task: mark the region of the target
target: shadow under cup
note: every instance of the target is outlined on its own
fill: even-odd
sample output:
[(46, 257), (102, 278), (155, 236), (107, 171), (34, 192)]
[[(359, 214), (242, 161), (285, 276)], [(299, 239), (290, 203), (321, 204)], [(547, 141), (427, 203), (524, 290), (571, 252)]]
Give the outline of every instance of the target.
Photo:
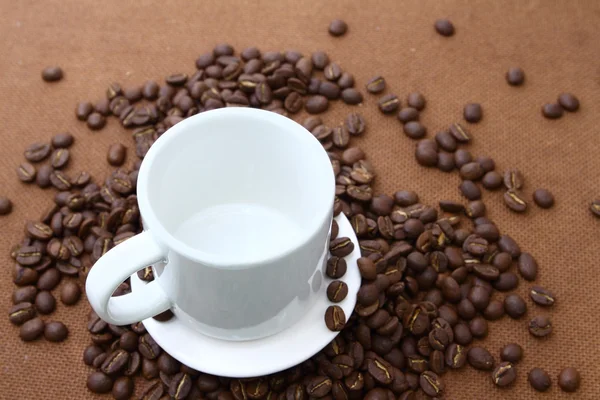
[(157, 141), (142, 164), (138, 186), (138, 197), (145, 226), (169, 249), (167, 263), (158, 280), (175, 305), (174, 312), (204, 334), (230, 340), (248, 340), (272, 335), (292, 325), (312, 306), (322, 284), (322, 272), (327, 256), (335, 182), (329, 158), (318, 141), (300, 125), (285, 117), (265, 111), (249, 109), (221, 109), (200, 114), (177, 124)]

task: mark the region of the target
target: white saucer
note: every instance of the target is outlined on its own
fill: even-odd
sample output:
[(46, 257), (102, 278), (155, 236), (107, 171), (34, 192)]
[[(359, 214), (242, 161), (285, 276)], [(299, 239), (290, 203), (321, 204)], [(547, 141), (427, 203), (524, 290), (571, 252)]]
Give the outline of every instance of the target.
[[(166, 322), (159, 322), (151, 318), (143, 321), (145, 328), (165, 351), (181, 362), (190, 367), (203, 372), (224, 377), (242, 378), (266, 375), (281, 371), (301, 363), (315, 354), (332, 341), (338, 333), (329, 331), (324, 322), (324, 315), (328, 306), (333, 305), (327, 298), (326, 289), (331, 279), (324, 276), (325, 281), (314, 305), (303, 318), (282, 332), (265, 338), (248, 341), (230, 341), (218, 339), (201, 334), (175, 317)], [(336, 219), (339, 226), (338, 237), (349, 237), (354, 243), (354, 251), (345, 258), (348, 268), (342, 280), (348, 285), (348, 296), (339, 304), (348, 319), (352, 313), (356, 302), (356, 295), (361, 283), (361, 279), (357, 264), (360, 252), (357, 238), (347, 218), (341, 213)], [(145, 284), (135, 274), (131, 276), (131, 287), (133, 291)]]

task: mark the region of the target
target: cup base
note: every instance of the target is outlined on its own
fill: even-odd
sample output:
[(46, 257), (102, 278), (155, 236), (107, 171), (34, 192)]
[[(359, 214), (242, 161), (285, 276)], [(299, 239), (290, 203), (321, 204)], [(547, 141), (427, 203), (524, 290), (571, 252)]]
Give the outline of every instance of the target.
[[(150, 318), (143, 321), (145, 328), (162, 348), (173, 357), (187, 366), (206, 373), (233, 378), (243, 378), (266, 375), (280, 371), (301, 363), (315, 354), (335, 338), (339, 332), (328, 331), (324, 321), (325, 310), (332, 304), (327, 298), (326, 288), (331, 280), (325, 277), (325, 282), (321, 287), (321, 292), (317, 294), (315, 304), (292, 326), (276, 334), (258, 339), (243, 341), (224, 340), (204, 335), (193, 328), (193, 324), (187, 323), (177, 316), (166, 322), (160, 322)], [(354, 242), (354, 251), (345, 257), (348, 268), (342, 280), (348, 285), (348, 296), (338, 304), (349, 318), (355, 307), (357, 293), (361, 283), (361, 279), (357, 264), (360, 253), (358, 241), (347, 218), (342, 214), (335, 218), (339, 227), (338, 237), (348, 237)], [(145, 284), (135, 274), (131, 276), (131, 287), (133, 291)]]

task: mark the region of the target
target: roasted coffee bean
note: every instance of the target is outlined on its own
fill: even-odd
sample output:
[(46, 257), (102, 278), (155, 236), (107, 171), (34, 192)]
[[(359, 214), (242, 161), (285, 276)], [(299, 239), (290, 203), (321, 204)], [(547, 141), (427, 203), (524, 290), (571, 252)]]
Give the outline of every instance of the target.
[(341, 237), (334, 240), (330, 242), (329, 249), (330, 253), (334, 256), (340, 257), (344, 257), (350, 254), (354, 249), (354, 245), (350, 238), (345, 237)]
[(114, 399), (118, 400), (122, 400), (129, 399), (133, 393), (134, 389), (134, 383), (129, 377), (123, 376), (116, 379), (113, 385), (112, 390), (112, 394)]
[(99, 130), (103, 128), (106, 124), (106, 119), (104, 116), (97, 112), (93, 112), (88, 116), (87, 121), (87, 126), (92, 130)]
[(51, 186), (51, 182), (50, 177), (53, 171), (53, 168), (49, 165), (42, 165), (37, 172), (35, 179), (37, 185), (41, 188), (47, 188)]
[(425, 371), (420, 375), (419, 384), (424, 393), (432, 397), (436, 397), (442, 394), (445, 388), (444, 384), (440, 377), (435, 373), (431, 371)]
[(339, 98), (341, 92), (340, 88), (337, 84), (327, 81), (322, 81), (319, 87), (318, 93), (332, 100)]
[(124, 163), (126, 155), (126, 147), (119, 143), (115, 143), (110, 146), (108, 150), (107, 156), (107, 160), (110, 165), (115, 166), (120, 166)]
[(45, 325), (43, 321), (39, 318), (33, 318), (23, 323), (20, 328), (19, 336), (22, 340), (27, 342), (35, 340), (43, 334)]
[(45, 324), (44, 335), (45, 339), (51, 342), (62, 342), (67, 338), (68, 334), (68, 330), (66, 326), (62, 322), (56, 321), (52, 321)]
[(498, 246), (502, 252), (508, 253), (514, 259), (519, 257), (521, 253), (520, 247), (518, 245), (509, 235), (501, 235), (498, 241)]
[(358, 259), (357, 264), (361, 275), (363, 279), (369, 280), (373, 280), (377, 277), (377, 273), (376, 268), (374, 262), (370, 259), (366, 257), (362, 257)]
[(324, 75), (326, 79), (332, 81), (336, 81), (340, 77), (342, 72), (341, 67), (337, 64), (333, 62), (327, 65), (324, 70)]
[(349, 88), (344, 89), (341, 93), (341, 97), (345, 104), (354, 105), (362, 103), (363, 99), (362, 95), (359, 91), (354, 88)]
[(412, 107), (406, 107), (401, 109), (398, 113), (397, 117), (400, 122), (405, 123), (412, 121), (418, 121), (419, 119), (419, 111), (416, 109)]
[(564, 111), (561, 105), (556, 103), (547, 103), (542, 106), (541, 112), (542, 111), (543, 116), (548, 119), (557, 119), (561, 117), (562, 117)]
[(501, 349), (500, 356), (501, 360), (510, 362), (514, 364), (518, 362), (522, 359), (523, 350), (521, 346), (515, 343), (510, 343), (505, 346)]
[(570, 367), (563, 369), (560, 373), (558, 377), (558, 384), (561, 389), (566, 392), (576, 392), (580, 385), (580, 380), (581, 380), (579, 372), (575, 368)]
[(480, 370), (492, 370), (494, 367), (494, 359), (487, 349), (482, 347), (476, 346), (470, 349), (467, 354), (467, 359), (470, 365), (474, 368)]
[(404, 190), (402, 191), (398, 191), (394, 193), (394, 199), (397, 204), (402, 207), (407, 207), (416, 204), (419, 200), (417, 193), (413, 191), (408, 191)]
[[(340, 19), (334, 19), (330, 24), (328, 29), (329, 33), (333, 36), (340, 36), (344, 35), (347, 31), (348, 27), (346, 22)], [(316, 396), (319, 397), (323, 397), (321, 396)]]
[(379, 290), (375, 283), (370, 284), (365, 284), (360, 287), (357, 293), (357, 303), (364, 306), (368, 306), (375, 303), (379, 297)]
[(367, 370), (370, 375), (378, 382), (385, 385), (389, 384), (393, 381), (393, 376), (391, 372), (391, 368), (383, 362), (378, 359), (368, 359), (367, 362)]
[(26, 287), (21, 287), (14, 290), (12, 297), (13, 304), (16, 304), (24, 302), (28, 302), (33, 303), (36, 295), (37, 295), (37, 288), (34, 286), (24, 286)]
[(552, 324), (550, 318), (546, 316), (535, 316), (529, 323), (528, 327), (531, 334), (536, 337), (545, 337), (551, 334), (552, 330)]
[(341, 331), (346, 323), (346, 317), (344, 311), (340, 307), (336, 306), (329, 306), (326, 311), (325, 316), (325, 322), (329, 330), (334, 331)]
[(347, 269), (347, 265), (344, 259), (337, 256), (333, 256), (328, 259), (326, 268), (326, 272), (327, 276), (333, 279), (339, 279), (345, 275)]
[(49, 156), (51, 151), (51, 148), (49, 144), (39, 142), (31, 144), (25, 151), (24, 154), (25, 159), (30, 162), (34, 163), (39, 162), (43, 160)]
[(159, 348), (158, 344), (154, 340), (149, 334), (144, 334), (139, 340), (138, 350), (143, 357), (150, 360), (157, 359), (161, 352), (160, 346)]
[(109, 354), (103, 363), (100, 368), (102, 372), (108, 375), (115, 375), (125, 368), (127, 366), (129, 359), (129, 354), (126, 350), (119, 349)]
[(475, 123), (479, 122), (482, 118), (482, 108), (480, 104), (476, 103), (470, 103), (465, 105), (463, 113), (464, 118), (466, 121), (471, 123)]
[(600, 199), (599, 199), (592, 201), (592, 203), (590, 205), (590, 210), (594, 216), (600, 218)]
[(512, 211), (521, 213), (526, 211), (527, 207), (527, 202), (521, 197), (519, 193), (514, 191), (510, 190), (505, 192), (503, 197), (505, 205)]
[(35, 299), (35, 307), (37, 311), (41, 314), (49, 314), (53, 312), (56, 308), (56, 301), (52, 294), (48, 291), (40, 291), (37, 295)]
[(19, 180), (25, 183), (29, 183), (35, 180), (36, 178), (36, 172), (37, 172), (34, 166), (28, 162), (24, 162), (19, 165), (19, 166), (16, 171), (17, 172), (17, 176)]
[(527, 307), (525, 301), (517, 294), (510, 294), (505, 298), (504, 302), (505, 310), (507, 315), (514, 319), (518, 319), (522, 317), (527, 311)]
[(485, 338), (488, 334), (488, 324), (486, 320), (478, 316), (469, 321), (469, 328), (473, 337), (478, 338)]
[(425, 98), (421, 93), (417, 92), (411, 92), (407, 97), (407, 102), (408, 106), (413, 108), (419, 111), (421, 111), (425, 108), (426, 102)]
[(351, 113), (346, 117), (345, 122), (345, 126), (347, 130), (350, 135), (357, 136), (363, 133), (365, 129), (366, 123), (364, 119), (360, 114), (356, 113)]
[(186, 398), (190, 392), (192, 388), (193, 382), (191, 376), (185, 373), (181, 372), (173, 376), (170, 383), (168, 392), (172, 399), (180, 400)]
[(506, 79), (509, 84), (513, 86), (519, 86), (523, 84), (525, 79), (525, 75), (523, 69), (519, 67), (512, 67), (507, 71), (506, 75)]
[(426, 136), (427, 131), (425, 127), (421, 123), (417, 121), (411, 121), (404, 124), (403, 131), (409, 138), (414, 139), (420, 139)]
[(41, 76), (42, 74), (42, 79), (47, 82), (55, 82), (61, 80), (63, 77), (63, 70), (58, 66), (48, 66), (50, 67), (45, 67), (42, 71)]
[(423, 166), (428, 167), (435, 167), (438, 163), (438, 153), (435, 148), (428, 146), (420, 146), (418, 145), (415, 151), (415, 156), (418, 163)]
[(52, 171), (49, 178), (52, 185), (57, 189), (61, 191), (66, 191), (71, 189), (71, 183), (69, 177), (63, 172), (59, 171)]
[(11, 213), (12, 211), (13, 206), (12, 202), (9, 198), (2, 196), (0, 196), (0, 215), (7, 215)]
[(494, 321), (499, 319), (503, 317), (505, 312), (504, 309), (504, 302), (495, 299), (490, 301), (486, 308), (483, 311), (483, 316), (488, 320)]
[(59, 148), (59, 149), (54, 150), (50, 158), (50, 163), (52, 168), (59, 169), (60, 169), (67, 165), (68, 162), (70, 157), (69, 151), (66, 149)]
[[(60, 148), (66, 148), (70, 147), (73, 143), (74, 142), (74, 138), (72, 134), (68, 133), (59, 133), (52, 138), (51, 142), (53, 147), (57, 149)], [(87, 114), (83, 119), (84, 121), (87, 117)], [(91, 104), (88, 103), (90, 107), (91, 107)], [(91, 112), (91, 108), (90, 108), (90, 112)]]
[(475, 181), (480, 179), (485, 174), (479, 163), (475, 162), (470, 162), (463, 165), (460, 169), (460, 175), (463, 180), (468, 180)]
[(473, 181), (469, 180), (463, 180), (459, 186), (459, 189), (462, 195), (469, 200), (474, 201), (472, 200), (477, 200), (481, 198), (481, 191), (477, 185)]
[(502, 387), (507, 386), (511, 384), (515, 381), (517, 376), (516, 369), (512, 363), (508, 362), (502, 362), (496, 367), (492, 373), (492, 379), (495, 385)]
[(460, 143), (467, 143), (471, 141), (471, 136), (469, 132), (461, 125), (459, 123), (455, 123), (450, 126), (449, 130), (453, 137)]
[(38, 289), (43, 290), (51, 290), (55, 288), (59, 284), (61, 279), (61, 275), (59, 271), (55, 268), (50, 268), (41, 274), (38, 279), (37, 284)]
[(551, 381), (550, 377), (547, 372), (540, 368), (534, 368), (528, 372), (528, 380), (532, 388), (540, 392), (544, 392), (548, 390), (551, 386)]
[(386, 84), (385, 78), (381, 76), (377, 76), (372, 78), (368, 81), (368, 82), (366, 86), (367, 91), (370, 93), (377, 94), (375, 93), (380, 93), (385, 90)]
[(38, 274), (35, 269), (22, 267), (21, 265), (16, 265), (13, 271), (13, 282), (18, 286), (25, 286), (29, 285), (34, 284), (38, 281)]
[(543, 306), (552, 306), (555, 302), (555, 297), (553, 293), (548, 290), (543, 288), (539, 286), (533, 286), (530, 290), (529, 294), (531, 299), (537, 304)]
[(439, 34), (446, 37), (453, 36), (455, 32), (455, 30), (454, 26), (450, 20), (446, 19), (439, 19), (435, 21), (434, 27), (438, 34)]
[(545, 209), (550, 208), (554, 205), (554, 197), (552, 193), (546, 189), (536, 189), (533, 194), (533, 199), (536, 204), (540, 207)]
[(348, 286), (342, 281), (337, 280), (330, 283), (327, 289), (327, 296), (330, 301), (336, 303), (340, 302), (345, 299), (348, 293)]
[(536, 261), (530, 253), (524, 252), (519, 255), (518, 261), (518, 269), (520, 276), (529, 281), (532, 281), (536, 279), (538, 270), (538, 265)]
[(87, 387), (91, 392), (99, 394), (107, 393), (111, 391), (113, 386), (113, 382), (112, 379), (103, 373), (98, 371), (92, 373), (88, 376), (87, 383)]
[(505, 171), (504, 175), (503, 180), (505, 186), (509, 191), (511, 190), (515, 191), (522, 188), (524, 184), (524, 178), (522, 174), (519, 170), (515, 169), (510, 169)]
[(439, 203), (440, 209), (443, 211), (453, 213), (459, 213), (463, 211), (464, 211), (464, 205), (461, 203), (449, 200), (440, 200)]
[(17, 304), (13, 306), (9, 309), (9, 318), (10, 322), (16, 325), (21, 325), (35, 317), (36, 311), (33, 305), (29, 302), (23, 302)]
[(387, 114), (395, 112), (399, 108), (400, 104), (400, 100), (398, 98), (395, 94), (389, 94), (383, 96), (379, 99), (378, 104), (380, 111)]
[(466, 364), (467, 360), (467, 349), (460, 345), (461, 344), (451, 343), (446, 350), (446, 355), (445, 353), (446, 361), (446, 365), (453, 369), (460, 369)]
[(332, 387), (332, 382), (330, 378), (326, 376), (316, 376), (310, 379), (306, 385), (306, 390), (309, 396), (320, 398), (327, 395), (331, 391)]
[(569, 93), (561, 93), (558, 98), (558, 104), (565, 110), (570, 112), (574, 112), (578, 110), (580, 105), (579, 101), (573, 94)]
[(305, 103), (305, 107), (306, 111), (310, 114), (318, 114), (323, 112), (327, 110), (328, 106), (328, 100), (325, 96), (319, 95), (313, 95), (308, 98)]

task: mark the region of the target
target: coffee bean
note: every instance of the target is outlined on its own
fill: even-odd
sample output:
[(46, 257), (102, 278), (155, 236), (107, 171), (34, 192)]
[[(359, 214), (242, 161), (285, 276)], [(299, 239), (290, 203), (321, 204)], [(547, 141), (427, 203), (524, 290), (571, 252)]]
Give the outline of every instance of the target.
[(553, 293), (548, 290), (543, 288), (539, 286), (533, 286), (530, 290), (529, 294), (531, 299), (537, 304), (543, 306), (552, 306), (555, 302), (555, 297)]
[(482, 118), (482, 108), (480, 104), (476, 103), (470, 103), (465, 105), (463, 114), (466, 121), (471, 123), (475, 123), (479, 122)]
[(81, 290), (78, 284), (72, 281), (68, 281), (62, 286), (60, 296), (62, 303), (66, 305), (73, 305), (77, 303), (81, 296)]
[(346, 117), (345, 121), (345, 125), (347, 130), (350, 135), (357, 136), (363, 133), (365, 129), (366, 124), (364, 118), (360, 114), (356, 113), (351, 113)]
[(460, 167), (460, 175), (463, 180), (468, 180), (475, 181), (480, 179), (484, 174), (484, 172), (479, 163), (475, 162), (469, 162)]
[(316, 376), (310, 379), (306, 385), (306, 390), (309, 396), (317, 398), (323, 397), (330, 393), (332, 388), (332, 381), (329, 377), (325, 376)]
[(470, 349), (467, 354), (467, 359), (470, 365), (474, 368), (480, 370), (493, 370), (495, 362), (493, 357), (488, 350), (482, 347), (476, 346)]
[(33, 318), (23, 323), (20, 328), (19, 336), (22, 340), (26, 342), (35, 340), (41, 336), (44, 331), (44, 322), (39, 318)]
[(528, 380), (533, 389), (540, 392), (544, 392), (548, 390), (551, 385), (551, 381), (550, 377), (547, 372), (540, 368), (534, 368), (528, 372)]
[(486, 308), (483, 311), (483, 317), (491, 321), (497, 320), (503, 317), (505, 312), (504, 309), (504, 303), (499, 300), (495, 299), (490, 301)]
[(119, 143), (114, 144), (110, 145), (107, 155), (107, 160), (110, 165), (115, 166), (120, 166), (124, 163), (126, 155), (126, 147)]
[[(344, 35), (347, 31), (348, 27), (345, 21), (344, 21), (340, 19), (334, 19), (330, 24), (328, 29), (329, 33), (333, 36), (340, 36)], [(317, 396), (320, 397), (322, 396)]]
[(347, 72), (343, 72), (339, 79), (338, 78), (337, 84), (340, 88), (341, 89), (345, 89), (349, 88), (354, 87), (355, 81), (354, 76), (351, 74)]
[(45, 339), (51, 342), (62, 342), (67, 338), (68, 334), (68, 330), (66, 326), (62, 322), (56, 321), (52, 321), (45, 324), (44, 335)]
[(374, 262), (370, 259), (366, 257), (362, 257), (358, 259), (357, 264), (362, 278), (369, 280), (373, 280), (377, 277), (377, 273)]
[(469, 200), (477, 200), (481, 198), (481, 191), (477, 185), (473, 181), (469, 180), (463, 180), (459, 186), (459, 190), (460, 190), (463, 196)]
[(106, 120), (104, 116), (97, 112), (93, 112), (88, 116), (87, 121), (87, 126), (92, 130), (98, 130), (102, 129), (105, 125), (106, 124)]
[(350, 239), (346, 237), (341, 237), (343, 238), (338, 238), (330, 242), (329, 249), (330, 253), (334, 256), (340, 257), (344, 257), (350, 254), (354, 249), (354, 245)]
[(342, 281), (337, 280), (330, 283), (327, 289), (327, 297), (331, 302), (338, 303), (345, 299), (348, 293), (348, 286)]
[(341, 97), (345, 104), (354, 105), (362, 103), (363, 99), (362, 95), (359, 91), (354, 88), (347, 88), (341, 91)]
[(13, 206), (12, 202), (9, 198), (2, 196), (0, 196), (0, 215), (7, 215), (11, 213), (12, 211)]
[(50, 314), (55, 310), (56, 306), (56, 301), (52, 294), (48, 291), (40, 291), (37, 295), (35, 299), (35, 306), (37, 311), (41, 314)]
[(498, 188), (502, 185), (503, 181), (502, 177), (498, 172), (494, 171), (490, 171), (485, 174), (482, 179), (482, 184), (485, 188), (489, 190), (493, 190)]
[[(31, 268), (25, 268), (20, 265), (16, 265), (13, 271), (13, 282), (18, 286), (25, 286), (36, 283), (38, 280), (38, 274), (36, 270)], [(19, 261), (19, 258), (16, 259)]]
[(523, 69), (519, 67), (512, 67), (507, 71), (506, 75), (506, 79), (508, 83), (512, 86), (519, 86), (523, 84), (525, 79), (525, 75)]
[(17, 304), (19, 303), (26, 302), (33, 303), (36, 295), (37, 295), (37, 288), (34, 286), (24, 286), (26, 287), (21, 287), (14, 290), (12, 297), (13, 304)]
[(473, 337), (478, 338), (485, 338), (488, 334), (488, 324), (486, 320), (478, 316), (469, 321), (469, 328)]
[(143, 357), (147, 359), (152, 360), (158, 358), (161, 352), (161, 349), (151, 336), (148, 334), (144, 334), (139, 341), (138, 350)]
[(461, 203), (449, 200), (440, 200), (439, 203), (440, 209), (443, 211), (453, 213), (459, 213), (463, 211), (464, 211), (464, 205)]
[(558, 384), (561, 389), (566, 392), (576, 392), (580, 385), (580, 380), (581, 380), (579, 372), (575, 368), (570, 367), (563, 369), (560, 373), (558, 377)]
[(515, 381), (517, 376), (516, 369), (512, 363), (508, 362), (502, 362), (496, 367), (492, 373), (492, 379), (495, 385), (501, 387), (505, 387), (511, 384)]
[(386, 84), (385, 78), (381, 76), (377, 76), (372, 78), (368, 81), (368, 82), (366, 86), (367, 91), (370, 93), (377, 94), (375, 93), (380, 93), (385, 90)]
[(521, 253), (520, 247), (518, 245), (509, 235), (502, 235), (498, 241), (498, 245), (501, 251), (511, 254), (510, 255), (513, 259), (518, 258)]
[(438, 34), (439, 34), (446, 37), (453, 36), (455, 32), (455, 30), (454, 26), (450, 20), (446, 19), (439, 19), (435, 21), (434, 27)]
[(10, 322), (16, 325), (21, 325), (30, 320), (34, 318), (36, 314), (36, 310), (30, 302), (24, 302), (16, 304), (9, 309), (9, 318)]
[(51, 66), (44, 68), (42, 71), (42, 79), (47, 82), (53, 82), (61, 80), (63, 77), (63, 73), (62, 69), (58, 66)]
[(471, 141), (471, 136), (470, 134), (463, 126), (458, 123), (455, 123), (450, 126), (449, 130), (453, 137), (460, 143), (467, 143)]
[(438, 153), (438, 161), (437, 165), (438, 169), (439, 169), (444, 172), (450, 172), (454, 170), (455, 168), (454, 154), (442, 151)]
[(313, 95), (308, 98), (305, 103), (305, 107), (306, 111), (310, 114), (318, 114), (323, 112), (327, 110), (328, 106), (328, 100), (325, 96), (319, 95)]
[(546, 189), (538, 189), (534, 191), (533, 196), (534, 202), (540, 207), (545, 209), (550, 208), (554, 205), (554, 197), (552, 193)]
[(427, 131), (425, 127), (421, 123), (417, 121), (411, 121), (404, 124), (403, 131), (409, 138), (414, 139), (420, 139), (426, 136)]
[(55, 288), (59, 283), (61, 279), (61, 275), (59, 271), (55, 268), (51, 268), (41, 274), (38, 280), (37, 285), (38, 289), (43, 290), (51, 290)]
[(398, 120), (403, 123), (406, 123), (412, 121), (418, 121), (419, 119), (419, 111), (416, 109), (412, 107), (406, 107), (401, 109), (398, 113)]
[(505, 192), (503, 196), (504, 202), (507, 207), (511, 210), (515, 212), (521, 213), (526, 211), (527, 207), (527, 203), (520, 195), (520, 194), (512, 190), (508, 190), (510, 191)]
[(341, 92), (340, 88), (337, 84), (330, 82), (326, 81), (322, 81), (319, 87), (318, 93), (328, 98), (328, 99), (333, 100), (339, 98)]
[(49, 156), (51, 151), (50, 145), (46, 143), (42, 143), (38, 142), (32, 144), (25, 150), (24, 155), (27, 161), (34, 163), (39, 162), (43, 160)]
[(527, 309), (526, 303), (524, 301), (518, 294), (511, 294), (506, 297), (504, 301), (505, 310), (507, 315), (514, 319), (518, 319), (522, 317), (526, 313)]
[(437, 374), (431, 371), (426, 371), (421, 374), (419, 380), (419, 384), (424, 393), (432, 397), (436, 397), (442, 394), (445, 388), (444, 382), (441, 379)]
[(518, 270), (521, 276), (528, 281), (532, 281), (536, 279), (538, 269), (538, 265), (536, 261), (531, 254), (527, 253), (528, 252), (524, 252), (519, 255), (518, 261)]
[(570, 112), (574, 112), (578, 110), (580, 105), (579, 101), (573, 94), (569, 93), (561, 93), (558, 98), (558, 104), (565, 110)]
[(50, 163), (52, 167), (56, 169), (60, 169), (67, 165), (68, 162), (70, 157), (69, 151), (66, 149), (61, 148), (54, 150), (50, 158)]
[(87, 386), (90, 391), (94, 393), (101, 394), (110, 392), (112, 388), (113, 384), (112, 379), (103, 373), (96, 371), (89, 375), (87, 381)]
[[(590, 205), (590, 210), (594, 216), (600, 218), (600, 199), (599, 199), (592, 201), (592, 203)], [(1, 211), (0, 213), (1, 215)]]
[(472, 157), (471, 153), (466, 150), (462, 149), (458, 149), (454, 154), (455, 162), (456, 166), (459, 168), (471, 162), (472, 161)]
[(104, 116), (108, 116), (111, 112), (110, 107), (110, 101), (107, 99), (100, 99), (94, 106), (94, 110), (100, 114)]
[(522, 359), (523, 350), (521, 346), (515, 343), (510, 343), (502, 348), (500, 354), (500, 358), (504, 361), (510, 362), (514, 364), (518, 362)]
[(552, 324), (550, 318), (546, 316), (535, 316), (529, 323), (528, 327), (531, 334), (536, 337), (545, 337), (551, 334), (552, 330)]
[(438, 165), (438, 153), (436, 149), (428, 145), (417, 145), (415, 152), (415, 156), (418, 163), (423, 166), (428, 167), (432, 167)]
[(508, 191), (512, 190), (514, 191), (522, 188), (524, 184), (524, 178), (522, 174), (519, 170), (515, 169), (509, 169), (504, 172), (503, 182)]
[(460, 345), (455, 343), (451, 343), (447, 348), (445, 352), (445, 362), (447, 366), (453, 369), (460, 369), (466, 364), (467, 360), (467, 351), (464, 347)]
[(108, 375), (115, 375), (121, 371), (126, 368), (129, 360), (129, 353), (124, 350), (120, 349), (113, 352), (107, 356), (100, 368), (102, 372)]
[(130, 377), (123, 376), (116, 379), (113, 385), (112, 390), (112, 394), (114, 399), (119, 400), (124, 400), (128, 399), (132, 396), (134, 389), (134, 384)]
[(542, 106), (542, 113), (545, 118), (550, 119), (557, 119), (563, 116), (563, 109), (560, 104), (554, 103), (547, 103)]
[(25, 183), (29, 183), (35, 180), (36, 176), (36, 170), (34, 166), (28, 162), (24, 162), (19, 165), (19, 166), (16, 171), (17, 172), (17, 176), (21, 181)]
[(341, 331), (346, 323), (346, 317), (343, 310), (337, 306), (329, 306), (326, 311), (325, 316), (325, 322), (329, 330), (334, 331)]
[(419, 200), (417, 193), (413, 191), (401, 190), (403, 191), (398, 191), (394, 193), (394, 199), (397, 204), (402, 207), (407, 207), (416, 204)]
[(387, 114), (395, 112), (399, 108), (400, 104), (398, 97), (394, 94), (390, 94), (382, 96), (379, 100), (378, 104), (380, 111)]

